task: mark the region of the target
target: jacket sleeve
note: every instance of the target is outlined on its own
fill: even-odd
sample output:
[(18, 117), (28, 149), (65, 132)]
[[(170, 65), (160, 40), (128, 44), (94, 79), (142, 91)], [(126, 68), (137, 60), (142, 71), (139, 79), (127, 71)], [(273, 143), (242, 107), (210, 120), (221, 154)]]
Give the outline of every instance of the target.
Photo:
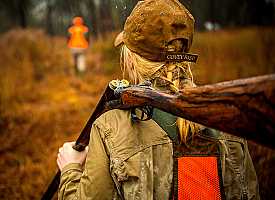
[(248, 195), (248, 199), (255, 200), (260, 200), (259, 189), (258, 181), (257, 178), (256, 171), (253, 164), (248, 148), (247, 141), (245, 141), (244, 151), (245, 155), (244, 163), (245, 167), (246, 177), (245, 176), (247, 183), (248, 188), (247, 189)]
[(109, 159), (107, 154), (105, 148), (104, 144), (100, 136), (100, 129), (95, 124), (92, 128), (90, 138), (89, 149), (83, 171), (80, 165), (75, 163), (69, 164), (65, 166), (61, 173), (61, 177), (58, 195), (58, 200), (85, 199), (90, 199), (94, 200), (98, 199), (102, 200), (107, 199), (112, 199), (115, 188), (110, 174), (109, 167)]

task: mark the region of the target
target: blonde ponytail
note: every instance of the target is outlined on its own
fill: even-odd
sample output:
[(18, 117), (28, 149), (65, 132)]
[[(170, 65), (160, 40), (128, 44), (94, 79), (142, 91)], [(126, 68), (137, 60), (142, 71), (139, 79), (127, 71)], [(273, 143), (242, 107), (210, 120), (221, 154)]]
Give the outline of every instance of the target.
[[(167, 66), (166, 77), (170, 84), (169, 83), (170, 90), (175, 91), (177, 91), (186, 87), (194, 87), (195, 85), (193, 81), (193, 76), (189, 64), (185, 62), (181, 63), (167, 63), (166, 66)], [(187, 138), (190, 134), (192, 137), (195, 133), (199, 131), (199, 125), (195, 123), (182, 118), (177, 118), (177, 119), (176, 123), (179, 131), (180, 139), (181, 142), (185, 143), (187, 142)], [(161, 74), (164, 75), (166, 74)]]
[[(153, 62), (142, 57), (128, 49), (124, 44), (121, 50), (121, 67), (123, 74), (123, 78), (128, 75), (132, 83), (137, 84), (142, 82), (148, 80), (152, 82), (154, 87), (163, 87), (163, 86), (173, 92), (176, 92), (186, 87), (194, 87), (193, 76), (190, 67), (189, 63), (185, 62), (171, 62), (167, 63), (163, 62)], [(180, 141), (186, 143), (188, 135), (193, 136), (199, 129), (199, 125), (195, 123), (189, 121), (182, 118), (177, 118), (177, 121), (176, 121), (180, 136)]]

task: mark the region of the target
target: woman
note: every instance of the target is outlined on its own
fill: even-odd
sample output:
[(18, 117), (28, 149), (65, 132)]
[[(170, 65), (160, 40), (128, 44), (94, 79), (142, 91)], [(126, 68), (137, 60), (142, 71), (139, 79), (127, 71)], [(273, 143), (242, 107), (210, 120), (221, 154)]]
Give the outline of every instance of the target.
[[(230, 136), (158, 110), (154, 109), (153, 120), (143, 121), (133, 118), (133, 111), (112, 110), (99, 117), (93, 125), (90, 138), (89, 150), (79, 153), (72, 149), (73, 143), (65, 143), (59, 151), (57, 162), (62, 173), (59, 191), (59, 199), (259, 199), (257, 181), (255, 171), (249, 155), (246, 142), (242, 139)], [(124, 30), (116, 39), (115, 46), (121, 46), (121, 63), (124, 74), (128, 76), (133, 83), (137, 84), (146, 80), (151, 82), (156, 89), (174, 92), (185, 87), (193, 87), (194, 85), (189, 63), (185, 61), (169, 61), (165, 59), (167, 54), (183, 54), (189, 52), (192, 42), (194, 27), (194, 19), (185, 7), (176, 0), (149, 0), (139, 2), (125, 22)], [(142, 111), (136, 108), (134, 115), (140, 116)]]

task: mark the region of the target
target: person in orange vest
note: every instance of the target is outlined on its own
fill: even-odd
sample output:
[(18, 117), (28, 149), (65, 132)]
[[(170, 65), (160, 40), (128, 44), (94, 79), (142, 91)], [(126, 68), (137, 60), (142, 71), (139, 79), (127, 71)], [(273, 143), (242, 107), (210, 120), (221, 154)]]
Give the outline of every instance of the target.
[(85, 50), (88, 48), (89, 44), (88, 39), (84, 36), (87, 35), (89, 30), (87, 26), (84, 25), (82, 17), (74, 17), (72, 21), (72, 25), (68, 30), (69, 34), (68, 46), (71, 50), (74, 59), (74, 63), (75, 71), (77, 75), (84, 73), (86, 69), (85, 60)]

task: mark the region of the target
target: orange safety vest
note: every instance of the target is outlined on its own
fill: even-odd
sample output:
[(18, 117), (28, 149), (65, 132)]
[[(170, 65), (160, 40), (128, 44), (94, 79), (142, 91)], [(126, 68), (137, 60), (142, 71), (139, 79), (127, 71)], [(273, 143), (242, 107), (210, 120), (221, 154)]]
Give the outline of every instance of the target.
[(174, 170), (173, 177), (174, 175), (173, 200), (179, 199), (178, 200), (221, 200), (225, 199), (221, 170), (221, 166), (220, 149), (219, 144), (211, 140), (200, 135), (195, 135), (197, 136), (193, 136), (192, 145), (188, 145), (173, 143), (174, 155)]
[(77, 23), (75, 23), (76, 20), (74, 19), (74, 25), (69, 28), (68, 31), (70, 33), (70, 37), (68, 43), (68, 47), (71, 48), (79, 48), (84, 49), (88, 48), (88, 42), (85, 37), (85, 34), (88, 33), (88, 27), (82, 24), (82, 21), (78, 19)]
[(178, 200), (195, 200), (193, 199), (202, 200), (222, 200), (220, 184), (220, 180), (218, 172), (218, 168), (217, 157), (213, 156), (187, 156), (185, 157), (178, 158)]

